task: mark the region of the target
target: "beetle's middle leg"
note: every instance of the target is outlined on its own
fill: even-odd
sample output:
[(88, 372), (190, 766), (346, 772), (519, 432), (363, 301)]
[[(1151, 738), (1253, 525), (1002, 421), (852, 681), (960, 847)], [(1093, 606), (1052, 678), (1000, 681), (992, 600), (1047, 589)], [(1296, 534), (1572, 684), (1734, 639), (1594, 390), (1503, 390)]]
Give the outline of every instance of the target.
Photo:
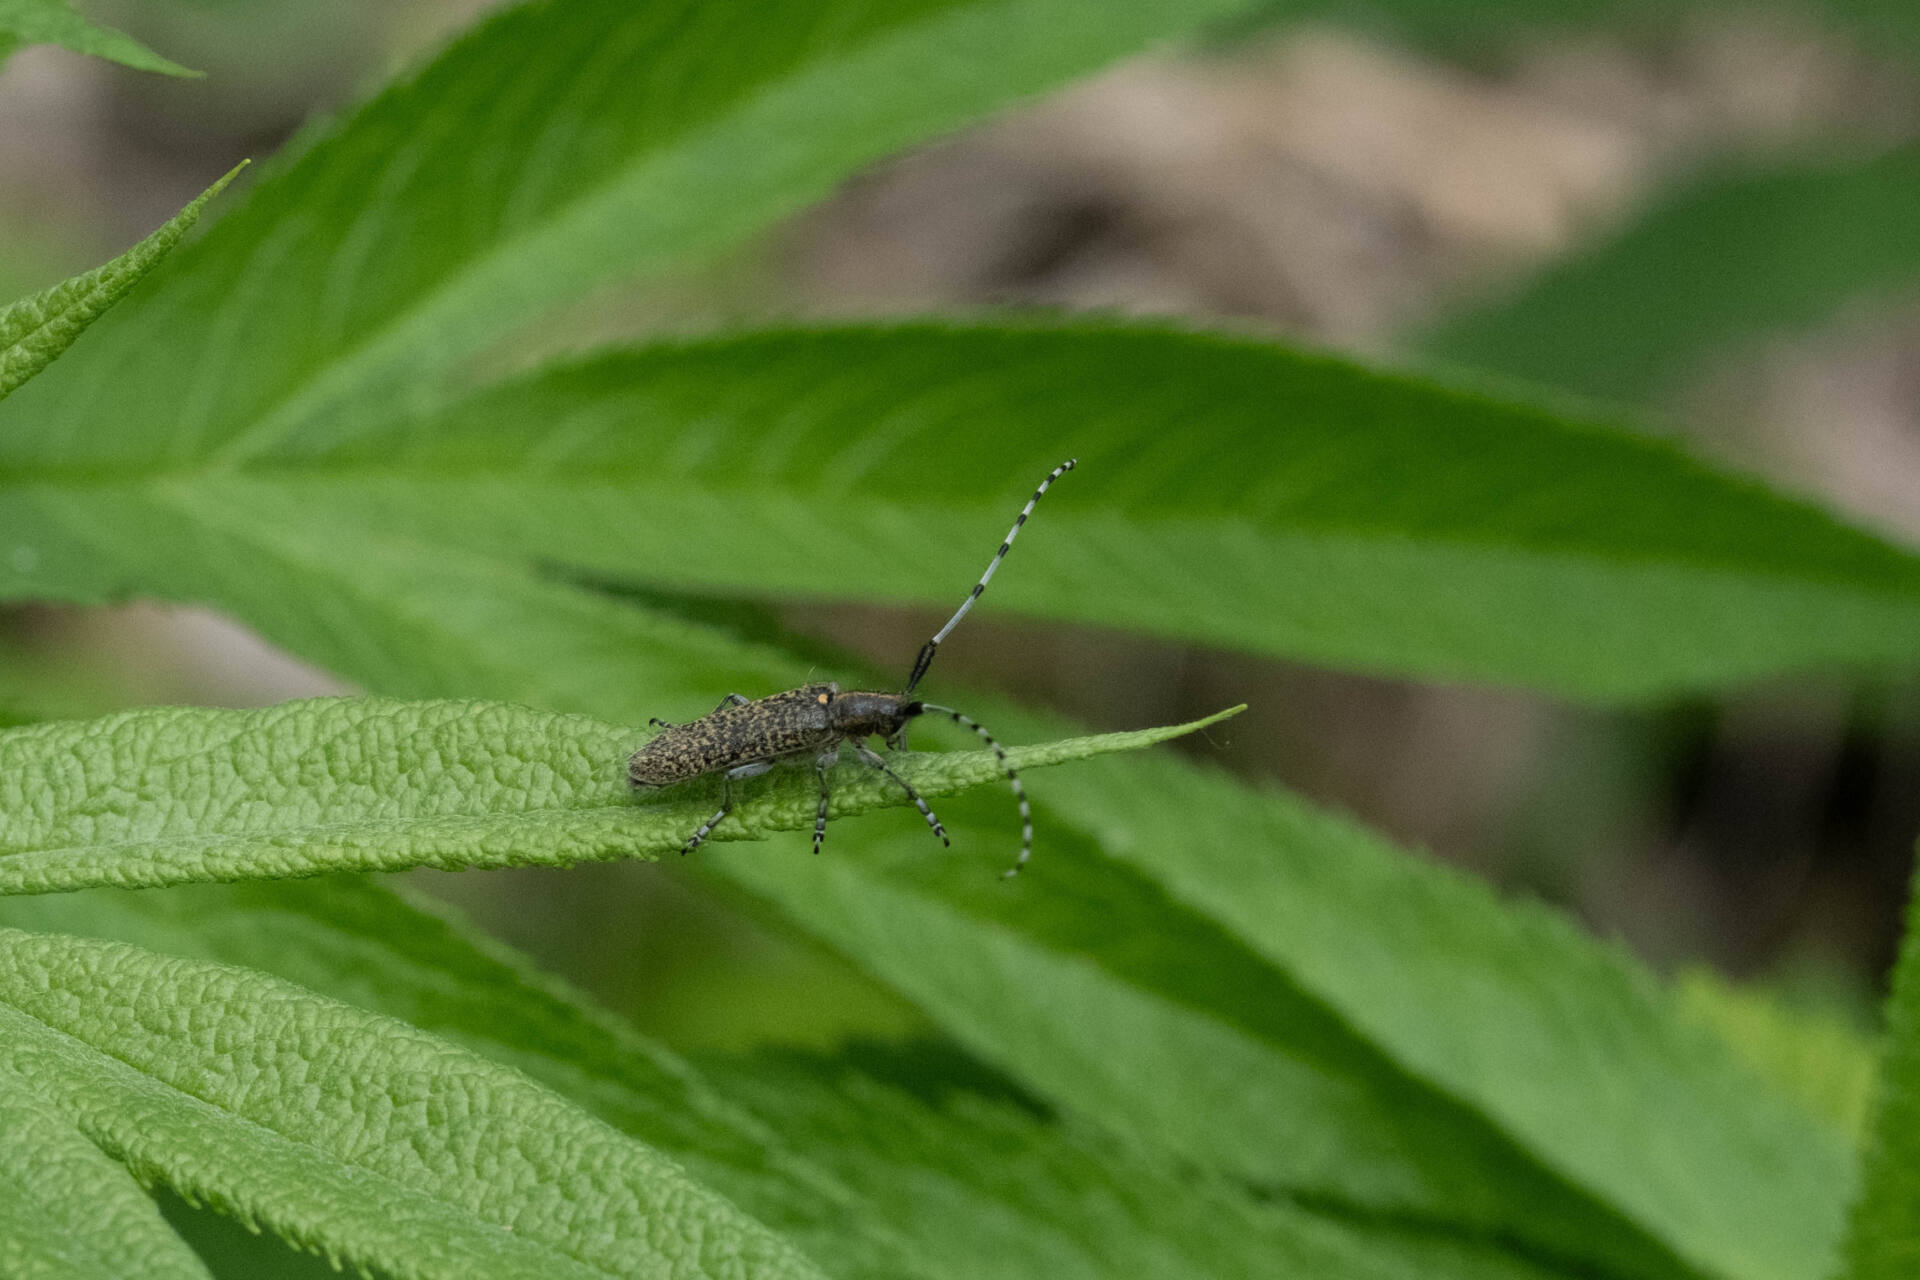
[(934, 833), (946, 846), (952, 847), (946, 830), (927, 803), (910, 784), (890, 767), (883, 758), (860, 742), (851, 742), (853, 749), (862, 762), (880, 771), (901, 786), (925, 819)]
[(731, 795), (731, 785), (734, 780), (759, 776), (773, 769), (773, 762), (762, 761), (740, 765), (723, 773), (723, 801), (719, 810), (701, 825), (683, 847), (681, 852), (683, 856), (691, 852), (703, 842), (714, 827), (727, 816), (733, 806)]

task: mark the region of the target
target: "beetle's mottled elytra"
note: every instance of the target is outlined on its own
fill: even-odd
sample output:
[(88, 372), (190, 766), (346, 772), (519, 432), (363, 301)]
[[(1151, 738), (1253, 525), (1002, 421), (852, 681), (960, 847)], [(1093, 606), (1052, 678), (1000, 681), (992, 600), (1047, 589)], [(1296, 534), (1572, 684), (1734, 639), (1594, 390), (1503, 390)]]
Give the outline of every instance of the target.
[(1030, 806), (1022, 784), (1000, 743), (981, 725), (954, 709), (913, 698), (939, 647), (980, 597), (1020, 530), (1051, 484), (1077, 464), (1070, 458), (1048, 474), (1025, 505), (991, 562), (957, 611), (920, 650), (903, 692), (842, 691), (836, 683), (816, 683), (753, 701), (732, 692), (708, 716), (680, 725), (653, 720), (662, 731), (629, 758), (628, 781), (636, 789), (670, 786), (716, 772), (723, 775), (723, 800), (718, 810), (697, 828), (680, 851), (684, 855), (699, 846), (732, 809), (731, 783), (764, 774), (780, 763), (811, 760), (821, 788), (812, 843), (816, 855), (822, 849), (829, 801), (828, 770), (849, 746), (859, 760), (900, 784), (942, 844), (951, 845), (946, 830), (924, 799), (867, 742), (878, 736), (891, 751), (904, 749), (907, 722), (927, 712), (945, 715), (978, 734), (996, 754), (1017, 799), (1022, 829), (1019, 857), (1005, 876), (1015, 876), (1030, 858), (1032, 841)]

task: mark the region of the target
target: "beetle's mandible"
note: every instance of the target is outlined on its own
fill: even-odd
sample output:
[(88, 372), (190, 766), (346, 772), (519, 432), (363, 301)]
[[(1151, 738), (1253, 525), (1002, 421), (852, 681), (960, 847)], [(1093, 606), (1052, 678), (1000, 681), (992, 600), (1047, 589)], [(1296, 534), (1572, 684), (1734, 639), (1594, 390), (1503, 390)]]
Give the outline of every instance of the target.
[(652, 721), (661, 731), (629, 758), (628, 783), (636, 789), (658, 789), (717, 772), (723, 775), (723, 799), (719, 809), (696, 829), (680, 851), (685, 855), (700, 845), (733, 808), (732, 783), (769, 772), (778, 763), (811, 761), (821, 788), (813, 836), (813, 852), (820, 853), (824, 838), (829, 800), (828, 770), (848, 747), (862, 763), (881, 772), (901, 786), (941, 842), (950, 845), (948, 833), (925, 800), (868, 745), (869, 738), (880, 738), (890, 750), (903, 750), (908, 722), (927, 712), (945, 715), (979, 735), (996, 754), (1017, 799), (1022, 829), (1019, 857), (1005, 876), (1015, 876), (1030, 858), (1032, 841), (1030, 806), (1020, 780), (1000, 743), (974, 720), (951, 708), (918, 700), (913, 696), (941, 644), (980, 597), (1020, 530), (1052, 483), (1077, 464), (1070, 458), (1049, 473), (1026, 504), (992, 560), (959, 609), (921, 649), (902, 692), (842, 691), (836, 683), (816, 683), (754, 701), (731, 693), (707, 716), (682, 724)]

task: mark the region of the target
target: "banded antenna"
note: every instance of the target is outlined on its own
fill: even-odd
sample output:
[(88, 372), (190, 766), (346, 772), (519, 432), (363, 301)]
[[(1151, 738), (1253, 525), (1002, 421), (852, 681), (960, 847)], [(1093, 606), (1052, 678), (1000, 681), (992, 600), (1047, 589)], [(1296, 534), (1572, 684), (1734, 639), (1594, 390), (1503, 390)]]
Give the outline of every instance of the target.
[(930, 667), (939, 646), (971, 609), (1006, 556), (1014, 540), (1039, 501), (1055, 480), (1075, 467), (1077, 459), (1070, 458), (1054, 469), (1040, 484), (1021, 512), (987, 568), (957, 611), (923, 647), (919, 653), (902, 696), (910, 696)]

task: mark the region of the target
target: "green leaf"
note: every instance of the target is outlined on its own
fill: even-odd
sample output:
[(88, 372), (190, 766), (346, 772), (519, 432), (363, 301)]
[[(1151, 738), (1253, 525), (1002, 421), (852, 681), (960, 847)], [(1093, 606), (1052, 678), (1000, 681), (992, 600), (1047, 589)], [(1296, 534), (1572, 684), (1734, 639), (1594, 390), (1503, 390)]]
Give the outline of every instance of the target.
[(686, 1062), (427, 899), (357, 877), (331, 876), (315, 880), (192, 885), (161, 892), (97, 891), (0, 899), (0, 925), (118, 939), (152, 950), (260, 970), (356, 1007), (405, 1021), (527, 1074), (623, 1131), (674, 1157), (694, 1177), (796, 1243), (838, 1275), (888, 1277), (908, 1275), (908, 1241), (886, 1220), (865, 1213), (850, 1191), (738, 1106), (727, 1101)]
[(393, 86), (263, 184), (243, 208), (172, 264), (165, 282), (98, 333), (81, 366), (36, 386), (15, 421), (34, 425), (8, 462), (75, 453), (93, 461), (217, 455), (230, 458), (354, 421), (359, 413), (423, 394), (546, 307), (617, 279), (708, 256), (830, 192), (837, 183), (881, 157), (1159, 41), (1184, 37), (1252, 0), (798, 0), (638, 6), (619, 0), (531, 3), (497, 13), (417, 75)]
[[(1420, 868), (1367, 844), (1351, 885), (1320, 880), (1356, 854), (1344, 838), (1328, 850), (1303, 837), (1265, 879), (1241, 883), (1272, 850), (1238, 830), (1269, 831), (1277, 817), (1185, 780), (1128, 774), (1085, 796), (1064, 821), (1109, 843), (1114, 790), (1166, 808), (1155, 838), (1128, 846), (1156, 855), (1145, 878), (1104, 865), (1084, 835), (1045, 855), (1071, 884), (1040, 893), (1052, 873), (1038, 861), (1023, 892), (954, 909), (941, 893), (976, 894), (992, 877), (935, 891), (929, 882), (961, 866), (916, 853), (899, 875), (874, 877), (848, 854), (858, 838), (837, 836), (834, 859), (724, 858), (728, 868), (927, 1006), (975, 1050), (1060, 1101), (1244, 1176), (1377, 1212), (1389, 1210), (1530, 1240), (1561, 1256), (1613, 1259), (1642, 1274), (1672, 1273), (1669, 1249), (1725, 1274), (1809, 1276), (1836, 1235), (1846, 1166), (1830, 1136), (1762, 1094), (1711, 1038), (1679, 1029), (1640, 971), (1560, 927), (1506, 926), (1493, 901), (1456, 886), (1436, 895)], [(90, 564), (150, 553), (173, 585), (236, 610), (297, 651), (374, 686), (429, 696), (479, 688), (554, 706), (686, 719), (731, 687), (760, 694), (805, 674), (688, 624), (669, 624), (443, 545), (304, 521), (301, 507), (280, 506), (277, 525), (234, 511), (186, 556), (163, 507), (129, 517), (126, 541)], [(1296, 899), (1324, 917), (1300, 937), (1340, 930), (1333, 955), (1352, 951), (1347, 930), (1377, 942), (1354, 961), (1454, 976), (1423, 1012), (1363, 968), (1302, 983), (1298, 958), (1263, 931), (1238, 941), (1209, 920), (1224, 899), (1262, 885), (1260, 901)], [(1218, 802), (1242, 816), (1213, 837), (1242, 861), (1204, 872), (1222, 853), (1177, 822)], [(1491, 919), (1492, 951), (1458, 953), (1446, 922), (1457, 909)], [(1506, 1038), (1509, 1019), (1549, 1071), (1518, 1057), (1478, 1061), (1479, 1044)], [(1050, 785), (1042, 796), (1042, 851), (1064, 812)], [(1596, 1080), (1574, 1115), (1551, 1080)], [(1185, 912), (1158, 884), (1199, 878)], [(1367, 921), (1410, 912), (1404, 943)], [(1459, 1008), (1459, 992), (1497, 992), (1487, 1008)], [(788, 864), (807, 873), (779, 886), (770, 868)], [(1668, 1202), (1654, 1192), (1677, 1177), (1688, 1184)], [(1546, 986), (1520, 978), (1537, 965), (1556, 978)], [(1132, 952), (1135, 936), (1180, 941)], [(1115, 934), (1115, 902), (1136, 925)], [(1449, 1037), (1430, 1024), (1444, 1013), (1457, 1021)]]
[(12, 46), (39, 43), (57, 44), (78, 53), (99, 57), (136, 69), (176, 76), (199, 77), (202, 73), (181, 66), (157, 54), (117, 30), (87, 22), (63, 0), (0, 0), (0, 63)]
[(1824, 156), (1775, 171), (1718, 176), (1674, 194), (1604, 244), (1550, 267), (1515, 296), (1453, 319), (1425, 339), (1427, 350), (1451, 361), (1615, 400), (1644, 403), (1658, 396), (1719, 344), (1821, 321), (1842, 303), (1860, 294), (1896, 294), (1920, 277), (1920, 229), (1911, 213), (1920, 201), (1920, 146), (1907, 145), (1868, 158)]
[(0, 1065), (0, 1164), (0, 1274), (14, 1280), (96, 1280), (103, 1276), (138, 1276), (164, 1280), (208, 1280), (208, 1273), (191, 1250), (171, 1231), (142, 1187), (82, 1133), (73, 1117), (39, 1097), (29, 1080), (8, 1066)]
[(1835, 1017), (1790, 1008), (1767, 991), (1737, 987), (1707, 970), (1691, 970), (1680, 975), (1673, 990), (1680, 1009), (1689, 1020), (1714, 1030), (1754, 1071), (1824, 1121), (1851, 1144), (1863, 1138), (1880, 1058), (1877, 1045)]
[(93, 597), (123, 587), (202, 600), (254, 590), (246, 560), (336, 579), (355, 597), (378, 593), (387, 562), (430, 558), (433, 544), (682, 590), (873, 599), (950, 607), (976, 575), (1036, 478), (1069, 453), (1082, 465), (1055, 488), (993, 594), (996, 607), (1375, 671), (1520, 683), (1589, 698), (1631, 698), (1837, 664), (1913, 665), (1920, 620), (1920, 560), (1809, 508), (1692, 460), (1668, 445), (1484, 397), (1255, 343), (1144, 328), (1083, 325), (1019, 330), (923, 327), (769, 334), (649, 349), (543, 375), (318, 453), (290, 447), (236, 471), (160, 468), (125, 457), (107, 474), (49, 459), (17, 469), (0, 516), (0, 545), (32, 549), (30, 572), (0, 575), (0, 590)]
[(406, 1276), (809, 1276), (817, 1273), (774, 1235), (686, 1177), (676, 1166), (522, 1077), (393, 1020), (366, 1014), (253, 972), (156, 955), (120, 944), (0, 930), (0, 1064), (72, 1115), (90, 1139), (139, 1173), (344, 1262)]
[[(1491, 899), (1459, 885), (1435, 894), (1426, 871), (1365, 842), (1291, 843), (1289, 860), (1248, 884), (1245, 864), (1202, 872), (1227, 850), (1262, 865), (1275, 851), (1238, 833), (1294, 823), (1203, 785), (1154, 773), (1106, 779), (1063, 819), (1110, 845), (1115, 792), (1165, 806), (1155, 839), (1121, 845), (1154, 854), (1146, 880), (1105, 867), (1083, 835), (1036, 863), (1022, 892), (953, 910), (940, 893), (976, 894), (992, 877), (936, 891), (929, 882), (959, 866), (917, 852), (898, 875), (875, 878), (848, 855), (857, 838), (837, 835), (834, 859), (712, 858), (767, 893), (780, 865), (806, 870), (776, 895), (786, 909), (922, 1002), (978, 1052), (1060, 1100), (1248, 1177), (1354, 1204), (1502, 1231), (1570, 1256), (1628, 1259), (1639, 1272), (1671, 1271), (1644, 1232), (1726, 1274), (1807, 1276), (1833, 1242), (1847, 1179), (1843, 1155), (1815, 1123), (1785, 1113), (1705, 1034), (1686, 1034), (1634, 967), (1557, 926), (1508, 927)], [(687, 718), (730, 687), (756, 693), (797, 682), (764, 652), (480, 562), (449, 547), (300, 524), (301, 511), (287, 507), (265, 550), (237, 537), (203, 543), (176, 574), (220, 564), (215, 597), (299, 652), (376, 686), (425, 695), (480, 687), (553, 706)], [(1389, 932), (1354, 960), (1455, 978), (1422, 1012), (1365, 970), (1321, 976), (1296, 995), (1298, 959), (1264, 931), (1238, 942), (1205, 918), (1264, 882), (1260, 895), (1321, 916), (1300, 938), (1337, 929), (1336, 957), (1377, 932), (1372, 894), (1411, 916), (1405, 942)], [(1446, 922), (1456, 910), (1488, 918), (1493, 949), (1458, 954)], [(1507, 1037), (1509, 1019), (1553, 1071), (1516, 1057), (1477, 1062), (1478, 1044)], [(1242, 816), (1200, 846), (1179, 820), (1218, 805)], [(1205, 895), (1185, 915), (1155, 883), (1181, 870)], [(1574, 1116), (1550, 1080), (1598, 1079)], [(1042, 852), (1064, 815), (1052, 785), (1042, 792)], [(1176, 949), (1128, 953), (1133, 936), (1180, 939)], [(1458, 992), (1500, 993), (1487, 1008), (1458, 1008)], [(1669, 1202), (1653, 1193), (1676, 1176), (1694, 1180)], [(711, 681), (698, 690), (678, 683), (681, 662)], [(1320, 882), (1358, 856), (1352, 884)], [(1057, 861), (1068, 891), (1039, 892)], [(1632, 1018), (1578, 995), (1588, 983)], [(1546, 986), (1519, 977), (1538, 965), (1557, 978)], [(1114, 902), (1139, 924), (1115, 934)], [(1432, 1017), (1458, 1024), (1437, 1042)], [(1242, 974), (1210, 986), (1195, 974)]]
[(156, 231), (121, 256), (100, 267), (0, 309), (0, 400), (5, 398), (64, 352), (82, 332), (120, 299), (178, 243), (205, 207), (247, 164), (243, 161)]
[[(1014, 892), (956, 909), (941, 899), (975, 892), (965, 880), (1008, 889), (964, 861), (906, 851), (897, 876), (862, 871), (858, 826), (837, 828), (832, 858), (710, 858), (766, 893), (760, 866), (789, 862), (805, 871), (781, 905), (922, 1002), (977, 1051), (1068, 1105), (1239, 1175), (1375, 1213), (1391, 1211), (1544, 1242), (1562, 1255), (1625, 1260), (1633, 1274), (1673, 1274), (1664, 1250), (1497, 1131), (1346, 1030), (1342, 1012), (1300, 995), (1289, 978), (1145, 881), (1097, 856), (1084, 835), (1109, 807), (1104, 797), (1088, 797), (1079, 816), (1064, 816), (1049, 785), (1040, 794), (1042, 852)], [(404, 564), (393, 542), (315, 541), (289, 529), (286, 558), (239, 564), (222, 586), (231, 602), (285, 643), (358, 678), (421, 694), (487, 685), (549, 704), (681, 717), (708, 709), (718, 688), (758, 692), (796, 682), (803, 667), (766, 675), (770, 656), (711, 631), (646, 623), (639, 611), (496, 569), (470, 579), (457, 552), (421, 553), (414, 576), (367, 590), (355, 566)], [(713, 683), (667, 696), (644, 693), (674, 684), (679, 662), (702, 666)], [(1005, 799), (997, 796), (981, 831), (1006, 831)], [(1733, 1091), (1709, 1105), (1731, 1109), (1738, 1129), (1747, 1095)], [(884, 947), (858, 931), (884, 926), (904, 945)], [(1404, 894), (1419, 900), (1420, 870), (1406, 863)], [(1148, 796), (1162, 784), (1151, 777), (1119, 782)], [(1471, 1018), (1461, 1032), (1504, 1033)], [(407, 654), (436, 654), (432, 664), (406, 663)], [(1607, 1042), (1629, 1059), (1635, 1044)], [(911, 923), (886, 923), (911, 906)], [(1819, 1198), (1794, 1212), (1818, 1215)]]
[[(877, 1069), (876, 1058), (815, 1065), (770, 1058), (710, 1063), (700, 1072), (433, 906), (406, 904), (368, 880), (330, 879), (191, 886), (165, 892), (101, 891), (0, 900), (0, 924), (113, 936), (157, 950), (262, 969), (338, 999), (408, 1021), (519, 1069), (680, 1162), (689, 1172), (795, 1242), (835, 1275), (869, 1277), (1152, 1275), (1271, 1275), (1277, 1259), (1299, 1259), (1301, 1273), (1338, 1280), (1399, 1276), (1530, 1277), (1539, 1273), (1487, 1245), (1370, 1222), (1347, 1222), (1284, 1204), (1257, 1206), (1219, 1181), (1174, 1168), (1089, 1129), (1036, 1117), (980, 1067), (956, 1078), (951, 1065), (921, 1076), (928, 1088), (949, 1080), (965, 1094), (958, 1104), (946, 1089), (920, 1102)], [(753, 1103), (758, 1118), (721, 1095)]]
[[(1085, 837), (1085, 816), (1062, 811), (1050, 786), (1040, 793), (1042, 839), (1019, 892), (996, 904), (964, 884), (948, 865), (915, 864), (912, 846), (895, 835), (865, 838), (802, 877), (719, 853), (709, 863), (914, 1000), (972, 1051), (1025, 1083), (1053, 1106), (1133, 1136), (1185, 1162), (1354, 1214), (1436, 1224), (1449, 1234), (1524, 1240), (1535, 1256), (1604, 1264), (1632, 1275), (1679, 1275), (1670, 1253), (1559, 1178), (1473, 1113), (1382, 1057), (1380, 1049), (1348, 1031), (1329, 1007), (1153, 884), (1107, 862)], [(943, 805), (957, 830), (982, 831), (992, 809)], [(1198, 839), (1240, 839), (1201, 822)]]
[(1906, 930), (1886, 1007), (1887, 1041), (1881, 1067), (1877, 1099), (1863, 1162), (1861, 1195), (1852, 1210), (1847, 1249), (1846, 1280), (1904, 1280), (1920, 1268), (1920, 897), (1909, 901)]
[(990, 1074), (933, 1045), (891, 1049), (862, 1044), (832, 1058), (767, 1052), (738, 1060), (704, 1059), (701, 1065), (733, 1095), (750, 1100), (763, 1120), (869, 1198), (874, 1210), (900, 1225), (926, 1257), (969, 1259), (954, 1275), (1049, 1278), (1287, 1276), (1469, 1280), (1540, 1280), (1560, 1273), (1490, 1244), (1378, 1222), (1343, 1222), (1282, 1201), (1254, 1202), (1217, 1177), (1151, 1161), (1088, 1126), (1047, 1120)]
[[(677, 849), (714, 809), (720, 783), (669, 788), (635, 802), (625, 783), (625, 761), (645, 735), (576, 716), (556, 716), (510, 705), (469, 702), (411, 703), (381, 699), (321, 699), (255, 711), (164, 708), (0, 732), (0, 893), (36, 893), (102, 886), (138, 887), (351, 870), (514, 865), (657, 855)], [(710, 839), (739, 840), (813, 825), (819, 784), (810, 771), (780, 771), (745, 796)], [(930, 799), (1003, 777), (1003, 766), (993, 751), (896, 755), (895, 772)], [(1231, 711), (1186, 726), (1080, 738), (1007, 750), (1012, 766), (1025, 769), (1158, 743), (1216, 722)], [(904, 791), (882, 774), (855, 762), (833, 772), (831, 815), (907, 803)]]
[[(1849, 1179), (1846, 1153), (1828, 1133), (1763, 1090), (1715, 1039), (1684, 1024), (1642, 969), (1542, 911), (1501, 904), (1477, 883), (1407, 859), (1345, 824), (1164, 760), (1132, 768), (1090, 764), (1039, 787), (1041, 848), (1019, 893), (990, 898), (960, 864), (913, 853), (910, 830), (879, 842), (843, 835), (826, 861), (714, 855), (710, 860), (918, 1000), (971, 1047), (1056, 1100), (1241, 1174), (1335, 1199), (1501, 1229), (1571, 1254), (1599, 1252), (1657, 1273), (1659, 1250), (1606, 1214), (1617, 1213), (1709, 1271), (1732, 1276), (1811, 1277), (1834, 1245)], [(520, 606), (589, 633), (602, 626), (596, 606), (543, 595)], [(570, 667), (539, 698), (564, 706), (588, 674)], [(612, 674), (595, 683), (594, 706), (617, 705), (625, 684)], [(1031, 723), (995, 705), (991, 724), (1020, 737)], [(492, 641), (449, 624), (455, 649)], [(716, 638), (703, 647), (711, 662), (729, 655)]]
[(1072, 813), (1110, 855), (1158, 880), (1173, 900), (1206, 915), (1286, 974), (1409, 1074), (1469, 1106), (1558, 1176), (1618, 1210), (1703, 1272), (1730, 1277), (1814, 1278), (1828, 1273), (1852, 1179), (1851, 1151), (1833, 1133), (1765, 1087), (1718, 1039), (1688, 1022), (1648, 972), (1623, 951), (1587, 938), (1559, 914), (1525, 902), (1503, 902), (1483, 883), (1445, 868), (1413, 860), (1361, 828), (1280, 793), (1257, 792), (1177, 762), (1146, 761), (1118, 773), (1094, 765), (1048, 789), (1050, 802)]

